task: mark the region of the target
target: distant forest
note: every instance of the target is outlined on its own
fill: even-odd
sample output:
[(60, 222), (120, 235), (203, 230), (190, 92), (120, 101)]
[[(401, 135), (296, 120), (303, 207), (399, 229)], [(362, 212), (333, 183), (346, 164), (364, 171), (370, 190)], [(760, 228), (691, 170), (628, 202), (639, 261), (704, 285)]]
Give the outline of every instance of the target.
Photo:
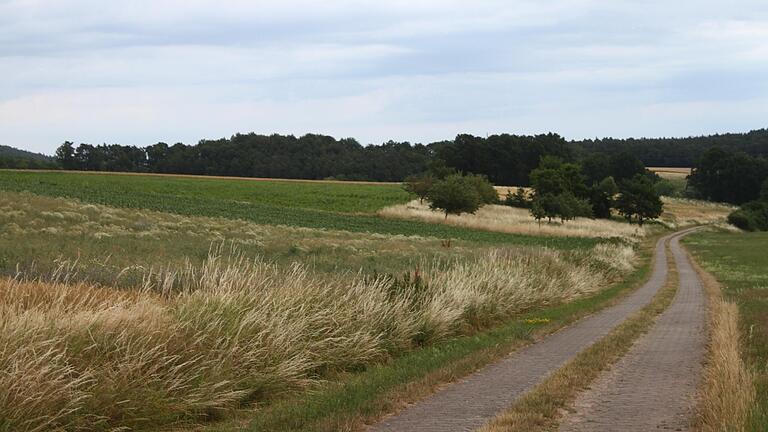
[[(409, 175), (422, 172), (437, 164), (462, 171), (486, 175), (494, 183), (504, 185), (529, 185), (528, 173), (537, 167), (542, 155), (555, 156), (567, 162), (578, 162), (585, 166), (585, 171), (606, 170), (610, 159), (637, 158), (646, 166), (693, 167), (705, 151), (712, 148), (720, 148), (732, 153), (741, 152), (754, 157), (768, 157), (768, 130), (761, 129), (748, 132), (684, 138), (656, 138), (604, 139), (569, 141), (554, 133), (530, 136), (503, 134), (484, 137), (462, 134), (451, 140), (424, 145), (390, 141), (382, 145), (364, 146), (352, 138), (337, 139), (329, 136), (310, 134), (299, 137), (280, 135), (237, 134), (227, 139), (203, 140), (193, 145), (160, 143), (144, 147), (104, 144), (100, 145), (65, 143), (56, 151), (55, 162), (39, 160), (34, 163), (74, 170), (145, 172), (254, 177), (388, 181), (400, 181)], [(0, 167), (13, 167), (2, 163), (3, 154), (0, 150)]]

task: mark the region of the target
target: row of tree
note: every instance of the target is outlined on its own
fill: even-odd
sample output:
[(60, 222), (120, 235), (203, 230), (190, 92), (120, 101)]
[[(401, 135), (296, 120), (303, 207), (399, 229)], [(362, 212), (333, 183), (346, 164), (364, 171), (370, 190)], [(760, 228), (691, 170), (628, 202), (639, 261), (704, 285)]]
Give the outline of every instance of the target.
[(483, 138), (465, 134), (458, 135), (454, 140), (437, 142), (427, 145), (391, 141), (379, 146), (363, 146), (352, 138), (338, 139), (329, 136), (309, 134), (298, 138), (290, 135), (259, 135), (251, 133), (235, 135), (228, 139), (204, 140), (194, 145), (158, 143), (144, 148), (134, 146), (78, 144), (66, 142), (56, 150), (56, 159), (62, 168), (70, 170), (148, 172), (229, 176), (316, 179), (332, 178), (356, 180), (401, 181), (407, 176), (425, 171), (431, 163), (440, 163), (457, 171), (482, 174), (495, 184), (527, 186), (530, 182), (529, 173), (536, 167), (543, 156), (554, 156), (566, 162), (579, 162), (584, 166), (590, 183), (611, 175), (618, 181), (644, 169), (643, 161), (626, 152), (586, 152), (575, 143), (567, 141), (557, 134), (526, 136), (503, 134)]

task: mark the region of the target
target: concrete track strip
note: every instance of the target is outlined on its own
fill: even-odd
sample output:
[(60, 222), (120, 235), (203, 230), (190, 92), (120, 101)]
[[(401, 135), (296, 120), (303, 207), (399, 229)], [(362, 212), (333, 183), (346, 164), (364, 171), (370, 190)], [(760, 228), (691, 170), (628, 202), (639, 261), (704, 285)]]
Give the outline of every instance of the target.
[(612, 431), (687, 430), (693, 414), (695, 392), (699, 382), (705, 351), (706, 302), (700, 279), (679, 244), (679, 235), (670, 241), (670, 248), (674, 256), (680, 279), (679, 289), (671, 305), (658, 319), (649, 332), (641, 337), (627, 354), (609, 370), (603, 373), (589, 390), (578, 396), (575, 405), (575, 412), (566, 416), (561, 423), (560, 431)]
[(385, 419), (368, 430), (374, 432), (407, 432), (411, 431), (434, 432), (471, 431), (481, 426), (583, 350), (606, 335), (629, 316), (646, 305), (665, 283), (667, 278), (666, 241), (688, 230), (666, 236), (658, 241), (655, 247), (655, 259), (652, 273), (648, 282), (615, 305), (587, 317), (530, 345), (487, 367), (408, 407), (394, 416)]

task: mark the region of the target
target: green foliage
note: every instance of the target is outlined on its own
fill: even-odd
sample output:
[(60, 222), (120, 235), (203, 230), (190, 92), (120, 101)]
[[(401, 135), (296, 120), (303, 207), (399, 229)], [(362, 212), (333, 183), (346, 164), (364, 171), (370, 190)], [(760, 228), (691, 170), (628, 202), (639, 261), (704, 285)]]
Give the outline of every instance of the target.
[(726, 202), (734, 204), (740, 204), (758, 199), (762, 183), (768, 179), (768, 161), (762, 158), (756, 158), (740, 152), (735, 153), (717, 148), (713, 148), (705, 152), (694, 168), (689, 178), (689, 184), (705, 199), (720, 202)]
[(599, 183), (590, 188), (590, 193), (589, 202), (592, 207), (593, 216), (597, 218), (607, 219), (611, 217), (611, 209), (614, 205), (614, 197), (619, 191), (613, 177), (606, 177)]
[(653, 180), (647, 176), (643, 175), (637, 175), (631, 179), (623, 181), (620, 187), (620, 193), (619, 197), (616, 201), (616, 207), (620, 213), (631, 223), (634, 216), (641, 226), (646, 219), (653, 219), (659, 217), (663, 210), (663, 204), (655, 190)]
[(541, 245), (567, 249), (593, 246), (596, 240), (583, 238), (540, 237), (484, 231), (408, 220), (382, 218), (373, 214), (365, 215), (385, 206), (407, 202), (408, 194), (397, 185), (372, 185), (215, 179), (52, 172), (0, 172), (0, 190), (19, 192), (26, 191), (45, 196), (74, 198), (85, 202), (124, 208), (146, 209), (191, 216), (204, 216), (246, 220), (265, 225), (278, 225), (346, 231), (456, 239), (477, 242)]
[(430, 208), (442, 210), (445, 213), (446, 219), (449, 214), (474, 213), (483, 204), (481, 196), (474, 184), (467, 177), (459, 175), (453, 175), (436, 183), (429, 192)]
[(407, 176), (402, 187), (408, 192), (418, 197), (421, 203), (427, 197), (429, 192), (435, 183), (435, 177), (430, 173), (421, 173), (423, 174)]
[(510, 190), (504, 200), (504, 205), (520, 208), (531, 208), (532, 204), (532, 201), (528, 199), (528, 196), (523, 188), (517, 188), (514, 195)]
[(576, 164), (563, 162), (557, 158), (549, 156), (544, 156), (539, 166), (530, 173), (531, 185), (537, 195), (541, 195), (548, 194), (557, 195), (565, 193), (570, 193), (579, 197), (585, 197), (587, 190), (585, 182), (585, 177), (581, 172), (581, 167)]
[(473, 174), (469, 174), (465, 176), (465, 181), (475, 189), (479, 195), (481, 204), (493, 204), (499, 202), (498, 194), (496, 190), (485, 175)]
[(752, 201), (741, 206), (741, 208), (731, 213), (728, 217), (728, 222), (741, 229), (748, 231), (768, 231), (768, 201)]

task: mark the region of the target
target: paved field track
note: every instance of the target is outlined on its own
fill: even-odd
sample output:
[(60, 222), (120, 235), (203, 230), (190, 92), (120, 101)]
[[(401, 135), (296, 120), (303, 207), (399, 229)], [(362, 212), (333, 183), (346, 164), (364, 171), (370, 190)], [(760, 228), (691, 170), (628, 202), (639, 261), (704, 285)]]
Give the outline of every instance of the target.
[(656, 243), (654, 268), (648, 282), (615, 305), (582, 320), (514, 353), (502, 360), (486, 367), (464, 379), (431, 396), (408, 407), (397, 415), (387, 418), (369, 429), (373, 432), (395, 431), (400, 432), (419, 431), (426, 432), (471, 431), (481, 426), (580, 352), (607, 334), (630, 315), (645, 306), (666, 282), (667, 268), (665, 245), (668, 239), (686, 232), (682, 231), (662, 238)]
[(702, 285), (688, 258), (678, 244), (679, 237), (674, 237), (670, 244), (680, 276), (680, 287), (671, 305), (659, 318), (651, 330), (637, 341), (629, 353), (610, 370), (602, 374), (590, 389), (576, 398), (575, 413), (566, 416), (561, 424), (560, 431), (612, 431), (687, 430), (693, 413), (694, 397), (701, 373), (701, 367), (705, 353), (705, 341), (706, 306)]

